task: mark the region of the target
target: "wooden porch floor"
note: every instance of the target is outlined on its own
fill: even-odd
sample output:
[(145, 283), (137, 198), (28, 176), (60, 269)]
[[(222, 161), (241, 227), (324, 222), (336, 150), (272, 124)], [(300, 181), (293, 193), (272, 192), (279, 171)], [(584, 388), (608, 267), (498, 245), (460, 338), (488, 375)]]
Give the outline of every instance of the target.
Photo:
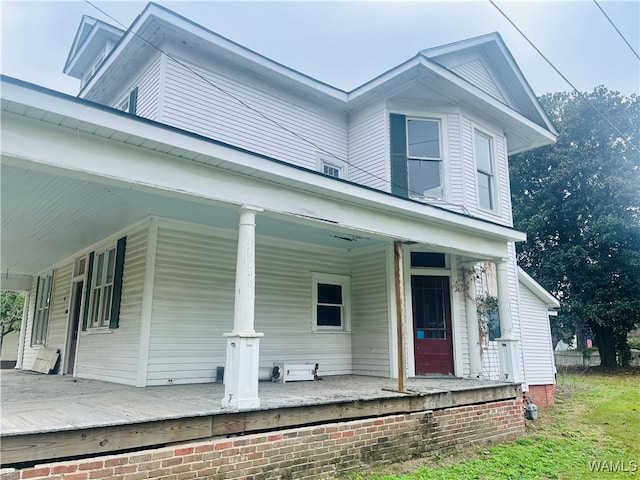
[(97, 454), (221, 435), (232, 435), (318, 423), (434, 409), (514, 398), (520, 394), (520, 386), (497, 382), (450, 378), (412, 378), (407, 383), (408, 395), (386, 390), (396, 388), (396, 380), (358, 376), (336, 376), (313, 382), (272, 383), (262, 381), (258, 387), (262, 406), (257, 410), (240, 412), (221, 408), (224, 386), (220, 384), (173, 385), (139, 388), (106, 382), (51, 375), (47, 376), (14, 370), (0, 372), (1, 403), (0, 444), (3, 465), (81, 455)]

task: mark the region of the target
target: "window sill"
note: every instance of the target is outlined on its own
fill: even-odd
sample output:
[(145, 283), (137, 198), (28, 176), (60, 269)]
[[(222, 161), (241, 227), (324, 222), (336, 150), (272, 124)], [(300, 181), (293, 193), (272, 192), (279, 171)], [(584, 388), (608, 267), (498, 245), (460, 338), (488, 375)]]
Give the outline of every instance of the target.
[(314, 330), (313, 329), (312, 334), (335, 334), (350, 335), (352, 331), (336, 330)]
[(90, 327), (86, 330), (81, 333), (84, 335), (108, 334), (114, 333), (114, 329), (110, 329), (109, 327)]

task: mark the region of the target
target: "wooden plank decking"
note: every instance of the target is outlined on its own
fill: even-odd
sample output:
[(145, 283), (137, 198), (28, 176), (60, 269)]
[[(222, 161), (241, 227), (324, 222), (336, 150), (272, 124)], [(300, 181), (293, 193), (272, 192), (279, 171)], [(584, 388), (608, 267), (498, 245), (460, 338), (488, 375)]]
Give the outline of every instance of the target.
[(0, 450), (3, 466), (39, 460), (103, 454), (123, 450), (219, 436), (235, 435), (310, 424), (429, 410), (515, 398), (520, 392), (520, 385), (457, 379), (410, 379), (407, 383), (408, 395), (382, 389), (394, 389), (396, 380), (353, 376), (328, 377), (318, 382), (300, 382), (283, 384), (266, 382), (260, 384), (261, 409), (241, 412), (223, 409), (220, 404), (225, 390), (221, 384), (178, 385), (138, 388), (103, 382), (56, 376), (39, 376), (17, 371), (2, 372), (2, 415), (0, 423)]

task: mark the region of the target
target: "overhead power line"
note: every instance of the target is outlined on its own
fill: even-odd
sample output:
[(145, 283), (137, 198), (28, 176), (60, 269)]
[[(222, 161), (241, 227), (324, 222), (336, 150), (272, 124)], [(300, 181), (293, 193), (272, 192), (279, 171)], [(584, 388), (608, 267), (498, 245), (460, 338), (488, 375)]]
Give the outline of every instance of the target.
[[(236, 95), (221, 87), (166, 51), (147, 40), (137, 33), (131, 30), (131, 33), (145, 43), (159, 52), (197, 77), (223, 94), (231, 98), (241, 105), (279, 128), (311, 146), (320, 152), (333, 158), (336, 160), (364, 173), (375, 179), (387, 184), (392, 187), (407, 188), (390, 181), (361, 167), (341, 158), (337, 155), (312, 141), (281, 123), (247, 103)], [(125, 30), (128, 30), (127, 26), (100, 8), (89, 0), (83, 0), (88, 4), (119, 25)], [(457, 207), (461, 207), (466, 211), (464, 206), (453, 204), (444, 200), (433, 198), (440, 202), (449, 204)], [(410, 194), (422, 195), (422, 193), (409, 190)]]
[(580, 97), (584, 101), (589, 105), (613, 128), (615, 132), (631, 146), (635, 151), (640, 153), (640, 151), (629, 138), (631, 137), (622, 133), (617, 126), (612, 123), (584, 94), (578, 90), (575, 86), (542, 52), (528, 37), (511, 19), (493, 0), (488, 0), (491, 4), (520, 34), (529, 44), (545, 61)]
[(593, 0), (595, 4), (619, 35), (633, 53), (640, 61), (640, 56), (635, 50), (630, 43), (618, 28), (611, 18), (607, 14), (597, 0)]

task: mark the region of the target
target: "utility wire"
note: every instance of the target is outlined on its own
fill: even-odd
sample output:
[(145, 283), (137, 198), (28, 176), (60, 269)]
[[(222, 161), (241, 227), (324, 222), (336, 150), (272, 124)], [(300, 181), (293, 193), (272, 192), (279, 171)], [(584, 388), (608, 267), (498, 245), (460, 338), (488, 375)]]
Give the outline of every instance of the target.
[(607, 14), (598, 2), (597, 0), (593, 0), (595, 4), (619, 35), (633, 53), (640, 61), (640, 56), (631, 45), (630, 43)]
[(510, 18), (504, 11), (497, 6), (494, 0), (488, 0), (498, 11), (520, 34), (530, 45), (563, 80), (579, 95), (579, 97), (592, 107), (618, 134), (623, 139), (637, 152), (640, 153), (640, 151), (629, 138), (629, 136), (625, 135), (600, 111), (583, 93), (579, 91), (569, 79), (563, 74), (559, 70), (536, 46), (527, 36)]
[[(238, 103), (274, 125), (315, 148), (317, 150), (327, 155), (388, 185), (402, 189), (406, 187), (394, 183), (361, 167), (353, 164), (341, 158), (337, 155), (294, 131), (250, 105), (232, 93), (221, 87), (172, 55), (159, 47), (150, 42), (137, 33), (131, 30), (131, 33), (147, 44), (197, 77), (220, 92), (236, 101)], [(125, 30), (129, 30), (124, 24), (97, 6), (89, 0), (83, 0), (88, 4), (119, 25)], [(438, 198), (432, 199), (458, 207), (462, 207), (468, 215), (469, 213), (463, 205), (454, 204)], [(421, 192), (412, 191), (407, 189), (408, 193), (423, 196)]]

